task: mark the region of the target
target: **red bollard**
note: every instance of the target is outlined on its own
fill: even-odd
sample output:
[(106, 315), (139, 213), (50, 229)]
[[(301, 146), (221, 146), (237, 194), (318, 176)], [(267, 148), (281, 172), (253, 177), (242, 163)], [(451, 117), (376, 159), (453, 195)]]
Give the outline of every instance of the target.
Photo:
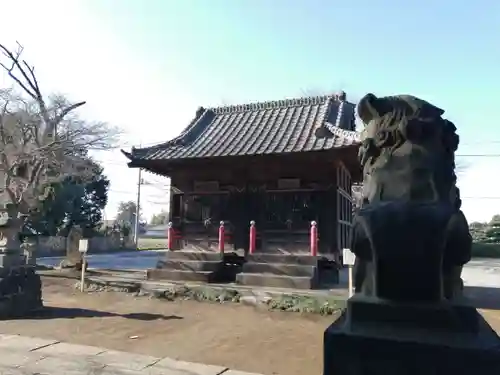
[(224, 221), (220, 221), (219, 234), (219, 249), (220, 253), (224, 253), (225, 235)]
[(310, 237), (310, 246), (311, 256), (317, 256), (318, 248), (318, 236), (317, 223), (314, 221), (311, 222)]
[(252, 220), (250, 223), (249, 240), (249, 254), (254, 254), (256, 247), (256, 232), (255, 221)]
[(168, 223), (167, 236), (167, 247), (169, 251), (173, 249), (174, 245), (174, 232), (173, 223), (171, 222)]

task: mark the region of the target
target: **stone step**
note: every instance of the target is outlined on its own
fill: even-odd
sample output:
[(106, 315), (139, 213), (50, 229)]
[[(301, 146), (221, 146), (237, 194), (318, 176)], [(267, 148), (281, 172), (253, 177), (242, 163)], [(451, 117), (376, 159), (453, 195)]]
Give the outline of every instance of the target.
[(243, 265), (242, 272), (247, 273), (254, 273), (252, 274), (264, 273), (276, 275), (289, 276), (309, 277), (313, 277), (317, 274), (317, 269), (315, 266), (295, 264), (273, 263), (262, 263), (248, 262)]
[(161, 269), (183, 270), (195, 272), (202, 271), (216, 271), (220, 270), (223, 265), (222, 261), (219, 260), (215, 261), (191, 260), (174, 260), (169, 259), (158, 261), (156, 268)]
[(318, 286), (317, 278), (313, 277), (284, 276), (281, 275), (246, 273), (241, 273), (236, 276), (236, 282), (241, 285), (258, 286), (282, 288), (307, 289), (314, 289)]
[(320, 258), (307, 255), (281, 254), (259, 253), (255, 253), (253, 254), (248, 254), (247, 258), (247, 262), (260, 263), (271, 263), (275, 264), (277, 263), (316, 266)]
[(223, 257), (219, 252), (205, 252), (185, 251), (175, 250), (173, 251), (168, 251), (165, 255), (165, 259), (168, 260), (185, 261), (183, 260), (190, 261), (221, 261)]
[(161, 280), (180, 281), (184, 281), (203, 282), (208, 283), (213, 281), (216, 272), (208, 271), (199, 271), (195, 272), (188, 270), (159, 269), (148, 269), (146, 276), (147, 280)]

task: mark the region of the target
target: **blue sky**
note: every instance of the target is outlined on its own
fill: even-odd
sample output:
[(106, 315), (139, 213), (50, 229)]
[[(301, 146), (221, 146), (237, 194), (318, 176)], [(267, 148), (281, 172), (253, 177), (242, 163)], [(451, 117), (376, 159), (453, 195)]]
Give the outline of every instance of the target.
[[(474, 2), (429, 1), (407, 2), (394, 0), (343, 2), (323, 0), (147, 0), (45, 0), (43, 7), (34, 0), (19, 0), (16, 6), (0, 0), (2, 7), (30, 9), (34, 23), (39, 17), (52, 20), (47, 29), (18, 30), (13, 20), (8, 30), (9, 36), (20, 40), (32, 54), (32, 60), (52, 89), (87, 99), (89, 103), (86, 114), (122, 126), (127, 132), (125, 145), (163, 141), (176, 135), (192, 117), (197, 107), (299, 96), (306, 93), (346, 91), (348, 99), (357, 100), (368, 91), (380, 95), (409, 93), (431, 101), (446, 110), (446, 116), (458, 126), (462, 142), (458, 154), (500, 154), (500, 136), (496, 123), (497, 98), (500, 91), (500, 2), (481, 0)], [(460, 179), (465, 212), (470, 220), (486, 220), (500, 210), (500, 195), (497, 178), (499, 157), (461, 157), (458, 161), (468, 167)], [(119, 154), (101, 156), (108, 167), (114, 191), (108, 211), (112, 216), (118, 201), (133, 198), (135, 172), (127, 170)], [(157, 210), (164, 194), (160, 189), (146, 193), (144, 205), (147, 216)], [(54, 62), (54, 49), (59, 59)]]

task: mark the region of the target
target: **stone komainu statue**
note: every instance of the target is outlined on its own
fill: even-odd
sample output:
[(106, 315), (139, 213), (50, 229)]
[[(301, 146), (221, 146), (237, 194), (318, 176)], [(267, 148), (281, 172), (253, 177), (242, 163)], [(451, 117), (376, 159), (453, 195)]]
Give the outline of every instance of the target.
[(363, 142), (359, 154), (364, 176), (362, 206), (354, 220), (351, 247), (357, 258), (355, 268), (355, 290), (365, 294), (395, 300), (436, 300), (444, 297), (452, 298), (461, 287), (461, 267), (470, 260), (472, 241), (466, 220), (460, 209), (461, 202), (456, 182), (454, 154), (460, 142), (454, 124), (442, 118), (444, 111), (417, 97), (404, 95), (377, 98), (374, 94), (368, 94), (358, 104), (357, 113), (366, 126)]

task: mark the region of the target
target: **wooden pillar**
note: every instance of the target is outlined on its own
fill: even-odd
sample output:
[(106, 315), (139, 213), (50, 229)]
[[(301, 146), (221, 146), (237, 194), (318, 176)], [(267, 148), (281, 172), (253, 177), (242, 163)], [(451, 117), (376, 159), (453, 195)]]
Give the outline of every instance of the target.
[(256, 247), (256, 230), (255, 221), (252, 220), (250, 223), (249, 238), (249, 254), (254, 254)]
[(224, 253), (225, 243), (225, 234), (224, 221), (222, 221), (220, 222), (219, 233), (219, 251), (222, 255)]
[(317, 256), (318, 254), (318, 232), (317, 223), (314, 221), (311, 222), (310, 235), (310, 252), (311, 256)]

